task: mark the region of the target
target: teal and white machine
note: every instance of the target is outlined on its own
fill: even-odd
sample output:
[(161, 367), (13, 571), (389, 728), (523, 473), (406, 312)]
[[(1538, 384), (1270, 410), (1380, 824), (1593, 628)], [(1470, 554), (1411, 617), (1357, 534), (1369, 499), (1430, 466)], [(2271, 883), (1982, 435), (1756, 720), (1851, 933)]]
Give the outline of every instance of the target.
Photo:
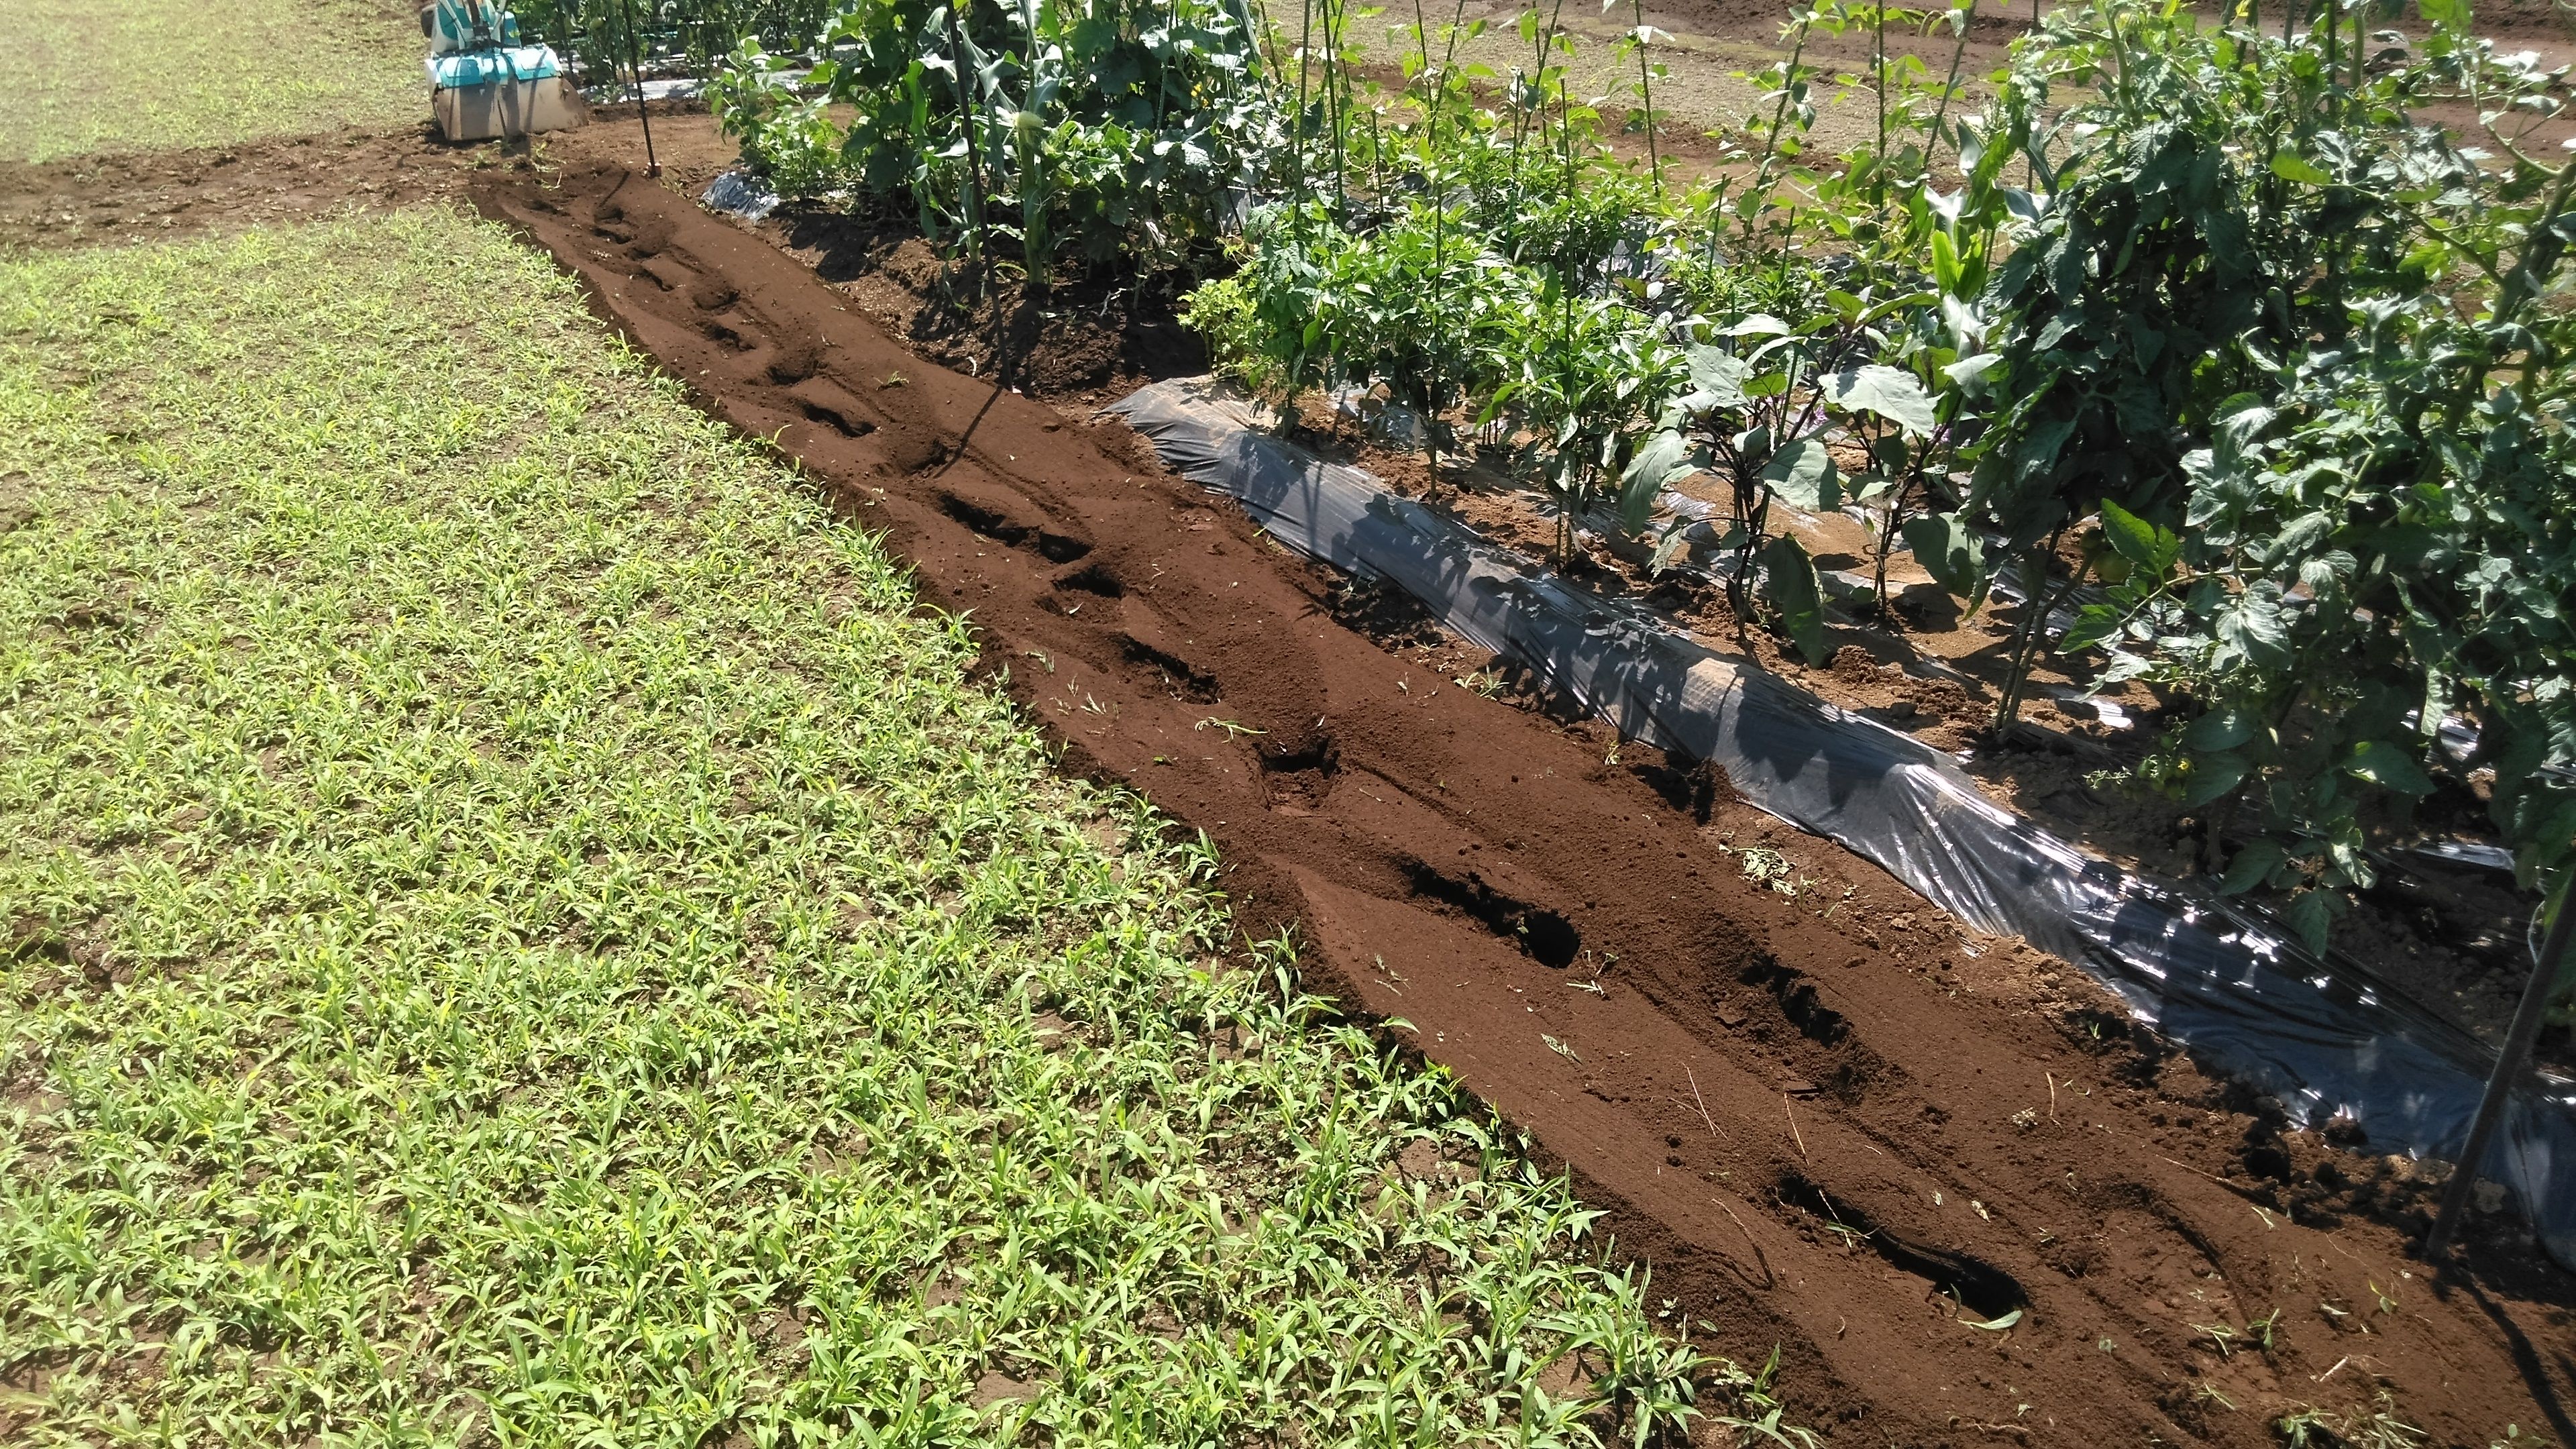
[(451, 141), (483, 140), (565, 129), (586, 120), (585, 105), (550, 46), (523, 44), (515, 17), (497, 0), (436, 0), (421, 12), (421, 24), (431, 46), (426, 65), (431, 84), (433, 114), (442, 133)]

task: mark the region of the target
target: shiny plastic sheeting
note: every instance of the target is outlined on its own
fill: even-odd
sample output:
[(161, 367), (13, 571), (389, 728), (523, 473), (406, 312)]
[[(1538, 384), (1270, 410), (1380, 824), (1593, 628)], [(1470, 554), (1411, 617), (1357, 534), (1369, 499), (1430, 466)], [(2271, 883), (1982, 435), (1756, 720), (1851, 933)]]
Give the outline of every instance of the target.
[[(2414, 1005), (2327, 969), (2275, 931), (2218, 907), (2189, 905), (2075, 849), (1989, 802), (1946, 754), (1694, 643), (1641, 608), (1580, 590), (1351, 468), (1329, 463), (1255, 428), (1253, 413), (1200, 379), (1153, 384), (1113, 406), (1185, 477), (1235, 497), (1268, 533), (1309, 556), (1401, 586), (1459, 634), (1530, 667), (1636, 739), (1719, 765), (1745, 801), (1856, 851), (1980, 931), (2015, 935), (2083, 967), (2208, 1067), (2278, 1099), (2307, 1126), (2347, 1113), (2378, 1149), (2449, 1158), (2460, 1150), (2493, 1058), (2479, 1043)], [(2556, 1080), (2517, 1091), (2486, 1174), (2508, 1187), (2560, 1264), (2576, 1264), (2576, 1092)]]

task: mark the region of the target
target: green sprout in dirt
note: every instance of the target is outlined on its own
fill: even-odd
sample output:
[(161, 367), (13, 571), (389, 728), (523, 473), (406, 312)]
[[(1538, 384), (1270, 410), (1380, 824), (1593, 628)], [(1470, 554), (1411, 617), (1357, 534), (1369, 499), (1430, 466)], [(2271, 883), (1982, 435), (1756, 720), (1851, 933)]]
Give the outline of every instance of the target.
[[(1706, 1388), (1756, 1411), (1749, 1379), (1653, 1333), (1642, 1274), (1598, 1267), (1583, 1211), (1458, 1091), (1300, 996), (1284, 951), (1231, 947), (1212, 857), (1133, 798), (1062, 780), (1005, 699), (968, 681), (975, 645), (962, 622), (926, 617), (887, 553), (605, 336), (565, 280), (489, 226), (430, 210), (172, 248), (86, 253), (0, 267), (0, 1056), (0, 1373), (27, 1389), (0, 1409), (12, 1442), (62, 1445), (185, 1432), (190, 1443), (1241, 1442), (1585, 1445), (1676, 1437)], [(1420, 1141), (1445, 1165), (1426, 1179), (1395, 1166)]]
[(2250, 1320), (2246, 1328), (2246, 1336), (2257, 1344), (2267, 1356), (2276, 1350), (2284, 1310), (2276, 1305), (2266, 1316)]
[[(2428, 1435), (2398, 1417), (2393, 1399), (2383, 1389), (2374, 1404), (2357, 1405), (2341, 1413), (2310, 1407), (2297, 1408), (2275, 1421), (2275, 1429), (2289, 1449), (2415, 1449), (2426, 1442)], [(2518, 1438), (2518, 1432), (2509, 1430), (2507, 1438)]]

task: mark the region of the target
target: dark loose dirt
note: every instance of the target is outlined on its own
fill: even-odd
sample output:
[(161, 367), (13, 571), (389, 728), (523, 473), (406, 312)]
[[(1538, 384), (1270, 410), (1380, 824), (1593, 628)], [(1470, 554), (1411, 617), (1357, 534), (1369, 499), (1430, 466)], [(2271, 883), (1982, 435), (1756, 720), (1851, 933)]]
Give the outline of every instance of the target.
[(0, 254), (75, 245), (128, 242), (308, 219), (351, 205), (391, 205), (463, 193), (467, 175), (491, 162), (488, 155), (437, 144), (425, 124), (419, 132), (308, 137), (262, 144), (157, 153), (78, 158), (39, 164), (0, 160)]
[(2076, 971), (2011, 942), (1975, 938), (1867, 864), (1732, 801), (1721, 779), (1460, 686), (1457, 654), (1403, 610), (1283, 553), (1232, 508), (1169, 476), (1125, 429), (926, 362), (780, 248), (613, 164), (482, 173), (476, 196), (587, 282), (599, 310), (724, 418), (791, 456), (862, 525), (885, 529), (935, 603), (972, 613), (991, 669), (1088, 775), (1128, 782), (1223, 846), (1246, 930), (1298, 929), (1319, 982), (1453, 1070), (1572, 1171), (1625, 1257), (1651, 1267), (1654, 1298), (1708, 1348), (1756, 1366), (1779, 1344), (1793, 1416), (1846, 1443), (2275, 1443), (2270, 1423), (2293, 1406), (2372, 1407), (2381, 1392), (2437, 1442), (2485, 1446), (2510, 1424), (2575, 1440), (2576, 1295), (2509, 1220), (2485, 1217), (2470, 1271), (2438, 1293), (2407, 1255), (2437, 1173), (2297, 1132), (2141, 1032)]

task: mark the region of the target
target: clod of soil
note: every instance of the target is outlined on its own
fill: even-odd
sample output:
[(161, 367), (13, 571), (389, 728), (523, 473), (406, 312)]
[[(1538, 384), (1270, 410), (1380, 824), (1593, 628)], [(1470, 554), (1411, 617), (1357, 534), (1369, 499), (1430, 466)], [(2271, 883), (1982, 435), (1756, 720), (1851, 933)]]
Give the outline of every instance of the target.
[[(2268, 1422), (2296, 1403), (2346, 1410), (2384, 1389), (2439, 1441), (2484, 1444), (2510, 1422), (2572, 1438), (2571, 1282), (2493, 1220), (2458, 1287), (2436, 1294), (2405, 1253), (2428, 1210), (2433, 1174), (2299, 1134), (2137, 1031), (2078, 972), (2011, 942), (1975, 939), (1869, 865), (1752, 812), (1700, 772), (1466, 688), (1453, 650), (1377, 600), (1372, 637), (1342, 622), (1353, 595), (1160, 466), (1131, 434), (924, 362), (777, 247), (615, 167), (489, 175), (479, 196), (589, 284), (599, 309), (723, 417), (794, 456), (864, 526), (886, 529), (936, 603), (973, 612), (993, 675), (1062, 741), (1072, 768), (1131, 783), (1223, 845), (1242, 927), (1301, 931), (1308, 970), (1478, 1090), (1573, 1172), (1623, 1256), (1649, 1263), (1672, 1326), (1749, 1365), (1780, 1345), (1793, 1416), (1852, 1443), (2272, 1443)], [(2279, 1310), (2267, 1350), (2247, 1327)]]

